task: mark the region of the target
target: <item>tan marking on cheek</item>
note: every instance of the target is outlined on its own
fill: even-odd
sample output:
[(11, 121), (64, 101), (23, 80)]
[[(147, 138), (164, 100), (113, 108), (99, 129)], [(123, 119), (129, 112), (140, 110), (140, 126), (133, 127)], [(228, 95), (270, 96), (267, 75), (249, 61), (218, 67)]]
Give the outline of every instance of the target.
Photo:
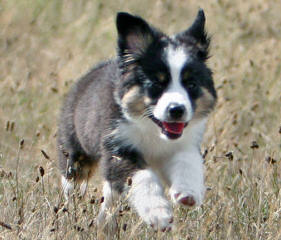
[(127, 93), (126, 92), (122, 98), (122, 102), (125, 106), (126, 105), (131, 102), (139, 95), (140, 89), (138, 86), (133, 86), (133, 87), (129, 89)]
[(145, 105), (144, 98), (143, 94), (140, 93), (140, 89), (138, 86), (134, 86), (124, 95), (121, 101), (122, 101), (122, 106), (123, 108), (128, 114), (133, 116), (136, 117), (143, 115), (145, 111)]
[(205, 117), (213, 110), (216, 100), (213, 96), (206, 88), (202, 88), (203, 94), (201, 97), (196, 100), (196, 108), (194, 116), (194, 118), (200, 118)]
[(152, 99), (146, 96), (144, 98), (144, 102), (146, 105), (150, 105), (152, 103)]

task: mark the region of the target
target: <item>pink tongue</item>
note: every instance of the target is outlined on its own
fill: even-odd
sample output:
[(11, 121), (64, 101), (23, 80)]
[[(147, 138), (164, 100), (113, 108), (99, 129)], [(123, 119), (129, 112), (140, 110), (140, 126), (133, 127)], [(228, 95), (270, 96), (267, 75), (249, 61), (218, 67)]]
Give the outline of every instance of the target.
[(182, 133), (185, 125), (184, 123), (180, 123), (174, 122), (173, 123), (169, 122), (163, 122), (163, 125), (164, 127), (169, 133), (180, 134)]

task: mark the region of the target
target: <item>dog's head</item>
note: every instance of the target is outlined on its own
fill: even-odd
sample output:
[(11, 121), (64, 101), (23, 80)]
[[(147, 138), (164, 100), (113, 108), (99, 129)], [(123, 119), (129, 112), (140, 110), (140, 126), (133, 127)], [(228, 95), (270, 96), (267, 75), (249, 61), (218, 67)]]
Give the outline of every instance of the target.
[(205, 18), (203, 10), (200, 9), (194, 22), (187, 30), (170, 37), (152, 27), (144, 20), (137, 16), (133, 16), (127, 13), (117, 13), (118, 46), (121, 75), (121, 79), (117, 86), (117, 97), (125, 117), (130, 120), (141, 118), (148, 118), (156, 124), (161, 131), (162, 135), (169, 139), (175, 139), (180, 138), (186, 126), (193, 120), (206, 117), (209, 112), (213, 109), (216, 99), (216, 94), (213, 83), (211, 70), (205, 64), (208, 54), (208, 49), (210, 40), (205, 31)]

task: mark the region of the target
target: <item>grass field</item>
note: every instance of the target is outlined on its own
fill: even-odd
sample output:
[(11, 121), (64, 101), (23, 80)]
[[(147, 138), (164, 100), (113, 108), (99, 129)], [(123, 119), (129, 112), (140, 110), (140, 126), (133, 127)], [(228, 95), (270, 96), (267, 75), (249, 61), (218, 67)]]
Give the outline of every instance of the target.
[(55, 142), (57, 127), (56, 121), (60, 105), (71, 84), (94, 64), (115, 55), (116, 42), (115, 17), (117, 11), (128, 11), (142, 16), (164, 31), (170, 34), (187, 28), (195, 16), (199, 6), (205, 10), (207, 21), (207, 28), (212, 37), (211, 58), (208, 63), (213, 70), (218, 96), (218, 102), (215, 112), (211, 115), (202, 150), (205, 154), (206, 182), (208, 189), (204, 203), (201, 207), (192, 209), (175, 208), (175, 229), (169, 233), (156, 233), (146, 226), (124, 202), (117, 215), (118, 233), (111, 239), (263, 239), (281, 239), (281, 56), (281, 19), (280, 14), (281, 2), (276, 0), (223, 1), (169, 0), (144, 1), (58, 0), (0, 0), (0, 240), (13, 239), (96, 239), (96, 229), (95, 220), (101, 200), (100, 177), (96, 177), (91, 181), (89, 191), (84, 200), (76, 199), (73, 204), (65, 205), (59, 183)]

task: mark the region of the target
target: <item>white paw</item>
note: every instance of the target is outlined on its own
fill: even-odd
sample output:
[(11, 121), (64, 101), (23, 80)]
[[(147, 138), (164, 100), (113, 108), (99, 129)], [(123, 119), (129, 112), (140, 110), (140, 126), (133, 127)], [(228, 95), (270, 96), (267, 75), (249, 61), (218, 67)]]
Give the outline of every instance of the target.
[(61, 178), (62, 187), (64, 194), (65, 199), (68, 200), (70, 195), (72, 194), (74, 190), (74, 186), (73, 181), (66, 179), (63, 175)]
[(143, 220), (148, 224), (155, 230), (160, 230), (164, 232), (166, 231), (170, 231), (172, 229), (173, 217), (173, 213), (171, 208), (168, 204), (167, 206), (152, 206), (147, 208), (146, 210), (146, 214), (142, 216)]
[(183, 190), (182, 188), (173, 188), (171, 189), (170, 190), (170, 194), (173, 201), (175, 203), (182, 204), (180, 205), (191, 207), (197, 205), (197, 206), (201, 205), (203, 201), (205, 189), (204, 191), (203, 187), (201, 191), (188, 190), (190, 189)]

